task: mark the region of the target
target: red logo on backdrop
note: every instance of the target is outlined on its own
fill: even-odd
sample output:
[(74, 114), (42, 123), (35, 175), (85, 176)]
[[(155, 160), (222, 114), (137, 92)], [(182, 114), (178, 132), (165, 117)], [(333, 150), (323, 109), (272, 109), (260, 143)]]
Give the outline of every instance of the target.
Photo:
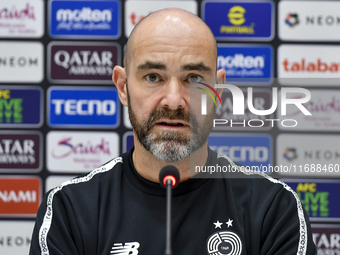
[(40, 204), (41, 192), (41, 186), (39, 178), (29, 177), (24, 177), (20, 178), (14, 177), (0, 177), (0, 216), (3, 215), (10, 216), (14, 215), (21, 216), (35, 216), (38, 210)]
[(96, 81), (108, 83), (112, 84), (112, 73), (113, 67), (119, 63), (119, 53), (118, 45), (111, 43), (76, 43), (54, 42), (49, 45), (49, 71), (50, 79), (56, 82), (71, 82), (86, 81), (91, 82)]
[(333, 62), (328, 62), (324, 61), (320, 58), (315, 61), (307, 61), (306, 59), (302, 58), (300, 62), (296, 61), (290, 61), (287, 59), (283, 60), (283, 65), (286, 72), (297, 72), (318, 73), (324, 73), (326, 72), (335, 73), (339, 72), (340, 68), (339, 63)]

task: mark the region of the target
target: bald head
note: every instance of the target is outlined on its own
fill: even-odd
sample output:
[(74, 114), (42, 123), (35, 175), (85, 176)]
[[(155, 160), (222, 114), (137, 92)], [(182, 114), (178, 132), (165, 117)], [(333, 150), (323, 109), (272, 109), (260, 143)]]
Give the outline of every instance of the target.
[(136, 49), (145, 41), (150, 41), (150, 38), (160, 38), (166, 40), (167, 35), (176, 38), (184, 43), (189, 40), (192, 45), (192, 40), (198, 40), (198, 47), (203, 47), (199, 45), (202, 40), (206, 42), (202, 51), (207, 50), (212, 51), (216, 63), (217, 61), (217, 47), (215, 38), (212, 32), (205, 22), (200, 19), (197, 15), (182, 9), (174, 8), (170, 8), (164, 9), (152, 13), (147, 16), (135, 26), (130, 35), (126, 47), (124, 57), (124, 66), (128, 76), (129, 65), (136, 52)]

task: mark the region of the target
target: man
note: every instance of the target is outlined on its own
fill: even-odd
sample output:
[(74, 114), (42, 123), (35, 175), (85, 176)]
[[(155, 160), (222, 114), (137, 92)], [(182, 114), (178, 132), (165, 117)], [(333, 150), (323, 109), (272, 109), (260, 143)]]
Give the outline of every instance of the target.
[(129, 38), (124, 59), (124, 68), (116, 66), (113, 73), (113, 80), (118, 90), (121, 102), (129, 108), (130, 119), (133, 127), (135, 147), (132, 151), (112, 160), (83, 177), (75, 178), (50, 191), (46, 196), (39, 210), (32, 240), (30, 254), (163, 254), (165, 246), (165, 190), (158, 183), (159, 170), (170, 163), (180, 170), (181, 183), (173, 192), (173, 222), (172, 226), (173, 254), (209, 254), (213, 255), (226, 254), (232, 255), (249, 254), (316, 254), (308, 220), (296, 195), (284, 184), (263, 175), (258, 178), (253, 178), (240, 171), (230, 178), (190, 178), (190, 163), (200, 166), (209, 165), (221, 165), (237, 167), (230, 159), (212, 152), (206, 144), (211, 127), (214, 108), (209, 105), (210, 115), (201, 116), (197, 110), (190, 107), (191, 100), (196, 99), (190, 93), (190, 85), (211, 78), (223, 81), (226, 72), (222, 69), (216, 72), (217, 54), (216, 42), (210, 30), (201, 19), (191, 13), (178, 9), (166, 9), (151, 14), (138, 24)]

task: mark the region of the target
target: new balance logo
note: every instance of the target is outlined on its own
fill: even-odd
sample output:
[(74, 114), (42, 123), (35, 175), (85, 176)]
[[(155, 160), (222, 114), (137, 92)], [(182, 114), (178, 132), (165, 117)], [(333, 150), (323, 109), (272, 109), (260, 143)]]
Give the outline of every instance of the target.
[(110, 253), (112, 254), (121, 255), (138, 255), (138, 249), (140, 245), (139, 242), (126, 242), (124, 246), (122, 243), (116, 243), (114, 244)]

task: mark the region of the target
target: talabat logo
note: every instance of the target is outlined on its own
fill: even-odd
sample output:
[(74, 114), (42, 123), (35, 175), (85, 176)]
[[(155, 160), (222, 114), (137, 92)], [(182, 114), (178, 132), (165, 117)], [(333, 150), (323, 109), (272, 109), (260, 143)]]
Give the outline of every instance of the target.
[(38, 127), (42, 125), (43, 112), (42, 99), (43, 95), (41, 87), (30, 87), (8, 86), (0, 86), (0, 127)]
[(10, 177), (2, 176), (0, 179), (0, 216), (23, 217), (35, 217), (39, 207), (41, 199), (41, 182), (39, 178), (31, 177), (21, 177), (23, 176)]
[(203, 10), (203, 18), (204, 20), (212, 30), (216, 38), (218, 39), (257, 40), (271, 40), (274, 35), (274, 20), (273, 3), (268, 1), (268, 2), (261, 1), (257, 2), (235, 1), (231, 2), (212, 2), (204, 1), (202, 8)]
[(60, 42), (53, 42), (49, 44), (48, 59), (49, 78), (52, 82), (61, 83), (92, 83), (94, 82), (99, 83), (112, 84), (112, 71), (114, 66), (120, 63), (120, 46), (115, 43), (92, 43), (88, 42), (84, 43)]
[(340, 53), (340, 47), (333, 45), (280, 45), (278, 49), (278, 72), (279, 82), (285, 85), (305, 84), (309, 86), (320, 86), (321, 83), (324, 86), (328, 85), (333, 86), (338, 86), (338, 80), (340, 77), (340, 65), (338, 57)]
[(84, 127), (113, 128), (119, 125), (120, 119), (120, 107), (117, 90), (114, 88), (101, 89), (95, 88), (75, 88), (51, 87), (48, 92), (48, 100), (49, 110), (48, 122), (50, 126), (77, 127)]
[(218, 134), (214, 133), (209, 136), (208, 144), (212, 150), (218, 153), (227, 155), (233, 160), (245, 166), (254, 167), (259, 167), (255, 170), (262, 170), (269, 166), (272, 161), (272, 138), (268, 135), (254, 135), (232, 134)]
[(340, 191), (340, 182), (331, 180), (289, 180), (285, 180), (286, 185), (287, 184), (294, 190), (295, 190), (300, 199), (302, 204), (310, 217), (315, 220), (325, 219), (330, 220), (339, 220), (340, 216), (340, 206), (338, 200), (338, 195)]
[(9, 0), (5, 0), (0, 2), (0, 37), (10, 37), (14, 38), (31, 37), (41, 37), (44, 33), (44, 2), (41, 0), (30, 1), (24, 0), (19, 0), (13, 1)]
[(42, 166), (42, 138), (41, 134), (37, 132), (21, 131), (0, 131), (0, 172), (14, 172), (18, 171), (23, 172), (37, 172), (41, 170)]
[(271, 46), (267, 45), (259, 45), (255, 46), (247, 45), (238, 45), (218, 44), (218, 65), (217, 70), (222, 68), (226, 70), (226, 81), (230, 82), (246, 84), (255, 84), (268, 85), (272, 82), (273, 74), (273, 50)]
[(111, 132), (82, 132), (52, 131), (47, 134), (47, 167), (50, 172), (87, 172), (101, 165), (119, 155), (119, 137), (117, 133)]
[(114, 0), (84, 1), (78, 1), (74, 0), (68, 1), (52, 0), (49, 7), (50, 19), (49, 30), (51, 37), (56, 37), (63, 38), (70, 37), (87, 38), (91, 37), (104, 38), (116, 38), (120, 37), (121, 31), (121, 10), (120, 1)]
[(279, 18), (278, 20), (279, 36), (281, 40), (300, 41), (340, 41), (340, 17), (339, 13), (340, 3), (337, 1), (279, 1)]
[(315, 243), (317, 250), (318, 254), (340, 254), (340, 225), (338, 224), (312, 224), (313, 242)]

